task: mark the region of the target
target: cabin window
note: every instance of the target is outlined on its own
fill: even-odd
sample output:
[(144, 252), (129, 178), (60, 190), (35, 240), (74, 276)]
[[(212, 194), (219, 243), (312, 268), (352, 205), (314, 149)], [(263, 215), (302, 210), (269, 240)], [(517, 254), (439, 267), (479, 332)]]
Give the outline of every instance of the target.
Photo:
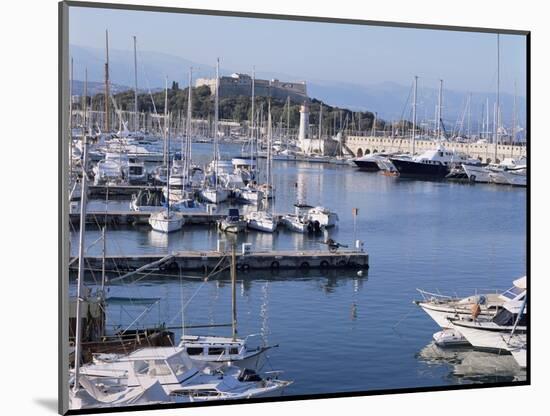
[(234, 355), (238, 355), (239, 353), (239, 351), (237, 347), (231, 347), (229, 351), (229, 354)]
[(149, 360), (147, 370), (147, 375), (152, 376), (166, 376), (171, 375), (171, 373), (170, 369), (164, 360)]
[(201, 355), (203, 352), (203, 348), (195, 347), (190, 347), (186, 349), (188, 350), (187, 351), (188, 355), (192, 356), (195, 355)]
[(514, 286), (514, 287), (511, 288), (505, 291), (502, 295), (503, 296), (510, 300), (512, 300), (524, 292), (524, 290)]
[(225, 352), (225, 348), (210, 348), (208, 354), (209, 355), (214, 355), (218, 356), (224, 354)]

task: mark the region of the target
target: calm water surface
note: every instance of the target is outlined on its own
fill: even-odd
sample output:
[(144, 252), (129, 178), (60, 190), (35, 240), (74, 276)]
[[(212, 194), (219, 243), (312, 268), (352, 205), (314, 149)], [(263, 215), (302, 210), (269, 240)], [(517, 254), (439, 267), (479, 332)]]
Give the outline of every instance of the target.
[[(418, 298), (417, 288), (467, 296), (477, 290), (501, 290), (510, 287), (512, 280), (526, 274), (526, 191), (505, 186), (471, 185), (401, 179), (357, 171), (354, 167), (275, 161), (274, 166), (276, 197), (273, 208), (277, 212), (291, 212), (296, 198), (296, 182), (300, 184), (310, 205), (322, 204), (336, 211), (340, 218), (339, 226), (329, 233), (334, 240), (351, 245), (355, 237), (364, 241), (370, 256), (370, 270), (360, 278), (355, 271), (252, 271), (238, 274), (238, 329), (240, 335), (258, 334), (258, 340), (279, 345), (271, 354), (265, 370), (274, 369), (285, 371), (284, 378), (296, 381), (286, 394), (303, 394), (371, 390), (508, 380), (524, 377), (510, 357), (464, 350), (441, 350), (431, 345), (431, 336), (439, 327), (411, 301)], [(109, 296), (159, 297), (160, 301), (144, 314), (144, 305), (109, 305), (108, 325), (125, 327), (141, 313), (140, 326), (162, 322), (172, 326), (181, 326), (181, 304), (185, 305), (184, 318), (187, 325), (229, 323), (231, 311), (231, 293), (227, 274), (208, 281), (152, 275), (132, 284), (110, 286)], [(114, 227), (107, 232), (107, 254), (163, 253), (186, 249), (215, 249), (217, 240), (222, 237), (214, 227), (184, 226), (183, 231), (168, 235), (156, 233), (146, 226)], [(297, 234), (282, 229), (274, 234), (250, 233), (238, 238), (238, 242), (251, 242), (255, 250), (317, 248), (322, 237)], [(101, 254), (101, 244), (92, 245), (100, 236), (100, 230), (89, 229), (86, 235), (88, 254)], [(206, 163), (210, 154), (210, 145), (195, 145), (195, 154), (201, 163)], [(239, 147), (226, 146), (221, 149), (226, 155), (238, 153)], [(207, 330), (221, 335), (231, 332), (227, 327)], [(355, 228), (351, 208), (360, 208)], [(78, 235), (72, 234), (73, 255), (77, 247)], [(127, 202), (114, 201), (110, 204), (125, 206)]]

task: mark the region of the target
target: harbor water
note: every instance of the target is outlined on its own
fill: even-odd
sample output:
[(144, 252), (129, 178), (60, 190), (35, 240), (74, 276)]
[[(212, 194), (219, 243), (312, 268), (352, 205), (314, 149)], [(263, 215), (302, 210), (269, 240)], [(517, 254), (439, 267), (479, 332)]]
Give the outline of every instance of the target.
[[(252, 250), (287, 249), (327, 249), (319, 243), (328, 236), (340, 243), (353, 246), (355, 240), (362, 240), (369, 255), (370, 268), (360, 276), (357, 270), (259, 271), (237, 272), (238, 336), (257, 335), (250, 340), (279, 345), (271, 351), (264, 370), (283, 370), (285, 379), (295, 381), (284, 394), (291, 395), (359, 391), (517, 380), (525, 376), (510, 356), (478, 352), (467, 349), (441, 350), (431, 344), (432, 334), (440, 329), (413, 301), (420, 296), (416, 289), (465, 296), (473, 293), (508, 289), (514, 279), (526, 274), (526, 190), (504, 186), (412, 180), (359, 171), (352, 166), (315, 163), (274, 161), (273, 165), (276, 194), (272, 209), (277, 213), (292, 212), (298, 194), (311, 205), (324, 205), (339, 214), (339, 225), (324, 235), (296, 234), (282, 228), (272, 234), (249, 231), (238, 238), (237, 243), (251, 242)], [(181, 336), (182, 318), (186, 325), (225, 324), (231, 322), (231, 288), (228, 274), (222, 274), (205, 281), (199, 273), (167, 277), (155, 272), (127, 282), (108, 285), (108, 297), (132, 297), (133, 301), (108, 305), (107, 323), (111, 330), (128, 327), (140, 314), (139, 327), (161, 323), (174, 328), (177, 337)], [(118, 226), (107, 227), (107, 254), (169, 253), (178, 250), (214, 250), (218, 239), (232, 239), (219, 233), (214, 226), (184, 225), (182, 231), (167, 235), (154, 232), (147, 226)], [(86, 235), (87, 255), (101, 255), (101, 230), (91, 226)], [(195, 144), (193, 158), (206, 164), (211, 157), (210, 144)], [(230, 327), (187, 329), (190, 333), (230, 335)], [(226, 145), (220, 149), (225, 156), (238, 155), (241, 147)], [(72, 255), (76, 254), (78, 235), (75, 230), (71, 234)], [(158, 298), (152, 306), (139, 302), (139, 298)], [(100, 278), (97, 271), (88, 276), (88, 286)], [(111, 201), (116, 205), (127, 207), (128, 201)], [(352, 208), (358, 208), (358, 215), (354, 218)]]

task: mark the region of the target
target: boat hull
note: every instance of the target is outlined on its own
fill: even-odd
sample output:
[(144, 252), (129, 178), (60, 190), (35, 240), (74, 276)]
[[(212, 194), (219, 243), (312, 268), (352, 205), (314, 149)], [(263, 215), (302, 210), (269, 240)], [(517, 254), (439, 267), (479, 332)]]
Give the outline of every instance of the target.
[(411, 160), (394, 159), (390, 159), (393, 164), (401, 176), (419, 177), (437, 179), (443, 179), (449, 172), (449, 167), (442, 164), (432, 164), (416, 162)]

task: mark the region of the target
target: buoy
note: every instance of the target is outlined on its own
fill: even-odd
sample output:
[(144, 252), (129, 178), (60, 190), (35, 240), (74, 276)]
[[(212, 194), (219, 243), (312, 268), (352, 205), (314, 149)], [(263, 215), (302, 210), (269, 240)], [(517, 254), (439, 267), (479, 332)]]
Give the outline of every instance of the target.
[(357, 273), (358, 276), (363, 276), (363, 270), (359, 270)]

